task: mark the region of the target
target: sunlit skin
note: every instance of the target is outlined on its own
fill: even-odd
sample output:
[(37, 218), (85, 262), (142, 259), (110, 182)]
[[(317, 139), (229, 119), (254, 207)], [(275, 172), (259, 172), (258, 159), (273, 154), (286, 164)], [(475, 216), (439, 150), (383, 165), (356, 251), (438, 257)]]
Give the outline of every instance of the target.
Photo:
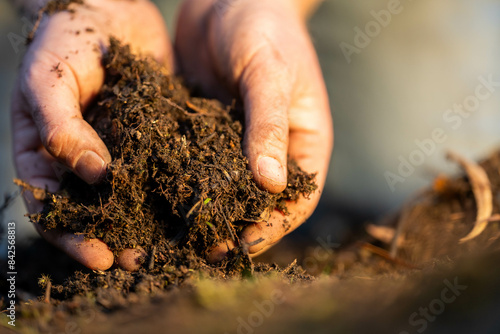
[[(289, 230), (283, 227), (284, 216), (278, 211), (272, 213), (269, 222), (248, 225), (239, 236), (243, 243), (250, 244), (249, 252), (254, 255), (266, 250), (305, 221), (315, 209), (324, 184), (333, 144), (333, 130), (327, 94), (317, 58), (305, 26), (306, 17), (314, 7), (315, 1), (276, 0), (264, 2), (248, 0), (187, 0), (180, 7), (174, 45), (170, 43), (162, 17), (154, 5), (147, 1), (87, 0), (85, 5), (72, 5), (76, 13), (60, 12), (43, 20), (25, 56), (13, 94), (12, 111), (14, 154), (18, 177), (33, 185), (56, 191), (60, 185), (53, 162), (62, 163), (88, 183), (100, 182), (111, 159), (107, 149), (90, 125), (82, 118), (86, 107), (96, 95), (103, 83), (104, 71), (100, 61), (111, 34), (129, 45), (134, 52), (152, 56), (169, 70), (184, 74), (189, 82), (202, 88), (207, 95), (227, 101), (238, 94), (244, 102), (247, 126), (244, 141), (244, 151), (256, 181), (262, 188), (274, 193), (282, 191), (286, 186), (286, 167), (287, 155), (295, 159), (304, 170), (316, 173), (319, 190), (309, 198), (289, 204), (290, 215), (285, 218), (291, 224)], [(116, 263), (124, 269), (137, 270), (145, 251), (125, 250), (116, 257), (101, 240), (89, 240), (56, 231), (43, 231), (36, 226), (43, 237), (89, 268), (105, 270)], [(213, 249), (209, 261), (214, 262), (222, 259), (233, 244), (229, 241)], [(25, 193), (25, 199), (29, 212), (39, 212), (43, 205)]]

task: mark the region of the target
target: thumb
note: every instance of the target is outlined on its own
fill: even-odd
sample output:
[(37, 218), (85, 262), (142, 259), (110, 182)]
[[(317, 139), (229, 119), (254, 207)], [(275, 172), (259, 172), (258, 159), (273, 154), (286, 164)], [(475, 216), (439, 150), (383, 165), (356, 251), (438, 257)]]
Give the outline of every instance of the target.
[(38, 130), (41, 142), (51, 155), (65, 165), (86, 182), (91, 184), (96, 182), (106, 173), (106, 164), (111, 161), (111, 157), (105, 145), (91, 126), (83, 118), (81, 108), (88, 104), (101, 87), (104, 77), (104, 73), (100, 61), (100, 52), (96, 52), (91, 44), (82, 47), (82, 41), (77, 38), (63, 40), (57, 38), (58, 24), (64, 26), (63, 15), (57, 16), (47, 25), (41, 28), (39, 34), (30, 47), (23, 61), (19, 77), (20, 94), (23, 101), (22, 112), (30, 114)]
[(80, 106), (80, 95), (77, 79), (70, 64), (62, 60), (56, 54), (42, 51), (31, 54), (22, 70), (20, 88), (28, 109), (38, 129), (42, 143), (49, 153), (55, 158), (66, 165), (86, 182), (91, 184), (96, 182), (104, 175), (107, 163), (111, 161), (109, 152), (94, 130), (83, 118)]
[(249, 169), (253, 172), (255, 180), (261, 187), (273, 193), (278, 193), (285, 189), (287, 182), (287, 159), (289, 128), (288, 119), (288, 111), (292, 87), (292, 81), (286, 66), (272, 46), (268, 45), (258, 50), (242, 71), (239, 83), (240, 93), (243, 98), (245, 107), (246, 130), (244, 141), (244, 150), (249, 162)]

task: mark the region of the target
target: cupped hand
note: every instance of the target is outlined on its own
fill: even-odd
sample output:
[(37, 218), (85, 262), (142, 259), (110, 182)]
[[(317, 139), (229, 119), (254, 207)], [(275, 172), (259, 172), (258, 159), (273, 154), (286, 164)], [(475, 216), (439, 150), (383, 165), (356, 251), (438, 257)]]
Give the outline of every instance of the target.
[[(253, 172), (255, 180), (261, 187), (273, 193), (282, 192), (287, 185), (287, 155), (296, 160), (301, 168), (317, 175), (318, 190), (308, 199), (302, 198), (295, 202), (287, 203), (290, 213), (287, 217), (275, 210), (268, 221), (247, 226), (240, 235), (241, 240), (247, 244), (250, 253), (255, 255), (264, 251), (300, 225), (312, 214), (318, 202), (325, 180), (333, 144), (333, 129), (327, 94), (316, 54), (307, 31), (300, 1), (282, 0), (265, 1), (243, 0), (187, 0), (181, 7), (174, 46), (177, 58), (177, 66), (190, 84), (201, 88), (205, 94), (228, 101), (232, 96), (240, 96), (244, 104), (246, 128), (244, 140), (244, 151), (249, 161), (249, 169)], [(212, 250), (211, 261), (218, 261), (235, 245), (229, 241)]]
[[(63, 11), (44, 18), (39, 27), (22, 63), (12, 100), (13, 150), (18, 177), (32, 185), (55, 191), (59, 189), (58, 168), (56, 162), (64, 165), (88, 183), (100, 182), (111, 159), (109, 152), (94, 130), (83, 118), (86, 107), (96, 95), (103, 83), (104, 75), (101, 59), (112, 35), (130, 46), (134, 52), (152, 56), (168, 68), (172, 68), (172, 54), (168, 37), (162, 17), (154, 5), (148, 1), (139, 0), (135, 1), (86, 0), (84, 5), (70, 4), (71, 11)], [(46, 239), (89, 268), (103, 270), (108, 269), (114, 262), (113, 254), (102, 241), (96, 239), (86, 240), (82, 237), (56, 231), (44, 231), (41, 226), (35, 225), (39, 233)], [(136, 269), (137, 250), (125, 250), (116, 262), (126, 269)], [(42, 204), (26, 192), (25, 197), (29, 213), (41, 212)]]

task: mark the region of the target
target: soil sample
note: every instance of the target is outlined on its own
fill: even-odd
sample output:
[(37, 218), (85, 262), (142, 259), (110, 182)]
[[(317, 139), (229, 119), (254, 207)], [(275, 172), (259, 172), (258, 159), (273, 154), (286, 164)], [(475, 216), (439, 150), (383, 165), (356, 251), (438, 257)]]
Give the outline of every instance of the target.
[(45, 203), (43, 212), (31, 216), (31, 220), (47, 229), (57, 228), (103, 240), (111, 250), (117, 252), (123, 249), (141, 247), (154, 258), (150, 269), (170, 263), (173, 255), (185, 250), (204, 259), (214, 246), (231, 238), (240, 248), (244, 245), (238, 240), (238, 234), (246, 224), (267, 220), (271, 211), (276, 208), (280, 210), (286, 223), (286, 202), (296, 200), (301, 196), (308, 197), (317, 187), (314, 181), (315, 175), (305, 173), (291, 160), (288, 165), (288, 185), (283, 193), (273, 194), (259, 188), (247, 166), (247, 160), (241, 151), (244, 128), (242, 107), (223, 106), (219, 101), (193, 97), (180, 79), (166, 74), (158, 64), (149, 59), (140, 59), (131, 54), (129, 47), (120, 45), (117, 40), (111, 39), (109, 51), (102, 60), (107, 76), (95, 103), (86, 116), (108, 148), (112, 157), (105, 180), (97, 185), (88, 185), (70, 172), (63, 179), (60, 191), (55, 194), (44, 193)]

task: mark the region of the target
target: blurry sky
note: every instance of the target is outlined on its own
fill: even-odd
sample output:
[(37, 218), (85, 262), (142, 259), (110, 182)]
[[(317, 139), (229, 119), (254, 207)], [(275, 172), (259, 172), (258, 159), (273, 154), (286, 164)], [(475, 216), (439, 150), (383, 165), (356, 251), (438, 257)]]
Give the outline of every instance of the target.
[[(381, 214), (397, 207), (415, 190), (428, 184), (437, 173), (453, 171), (453, 167), (444, 160), (444, 152), (450, 148), (474, 159), (483, 157), (500, 143), (500, 87), (491, 87), (490, 95), (480, 78), (500, 81), (500, 1), (494, 0), (401, 0), (398, 6), (396, 0), (326, 0), (309, 23), (311, 33), (319, 56), (328, 89), (335, 122), (335, 149), (326, 188), (322, 198), (323, 208)], [(23, 22), (4, 1), (0, 1), (0, 135), (2, 139), (0, 149), (0, 193), (14, 190), (8, 113), (9, 95), (21, 53), (17, 54), (8, 39), (9, 33), (22, 35)], [(171, 32), (178, 1), (156, 1), (164, 15)], [(479, 85), (483, 97), (466, 118), (449, 108), (473, 101)], [(23, 221), (23, 210), (19, 201), (3, 218)], [(403, 175), (397, 170), (403, 160), (410, 161), (410, 170), (403, 170)], [(441, 141), (429, 144), (435, 130), (439, 130)], [(344, 53), (346, 45), (354, 51), (347, 59)], [(394, 182), (391, 189), (387, 181), (388, 172)]]
[[(472, 159), (484, 157), (500, 144), (500, 90), (497, 86), (489, 96), (485, 87), (478, 89), (483, 99), (474, 106), (476, 89), (481, 85), (480, 77), (500, 82), (500, 1), (496, 0), (400, 0), (338, 0), (325, 2), (310, 23), (311, 30), (320, 58), (330, 97), (335, 126), (335, 148), (326, 195), (334, 199), (337, 207), (348, 206), (355, 210), (368, 209), (378, 213), (397, 208), (413, 191), (429, 184), (438, 172), (451, 172), (455, 169), (444, 158), (445, 151), (452, 149)], [(358, 47), (355, 53), (351, 53), (348, 63), (340, 44)], [(462, 116), (449, 109), (464, 104), (473, 106)], [(398, 172), (401, 159), (415, 162), (409, 170)], [(400, 177), (391, 190), (386, 180), (387, 172)], [(433, 146), (428, 143), (437, 128), (441, 141)], [(367, 36), (368, 43), (358, 36), (360, 29)], [(386, 15), (392, 8), (397, 14)], [(416, 141), (426, 149), (423, 153)]]

